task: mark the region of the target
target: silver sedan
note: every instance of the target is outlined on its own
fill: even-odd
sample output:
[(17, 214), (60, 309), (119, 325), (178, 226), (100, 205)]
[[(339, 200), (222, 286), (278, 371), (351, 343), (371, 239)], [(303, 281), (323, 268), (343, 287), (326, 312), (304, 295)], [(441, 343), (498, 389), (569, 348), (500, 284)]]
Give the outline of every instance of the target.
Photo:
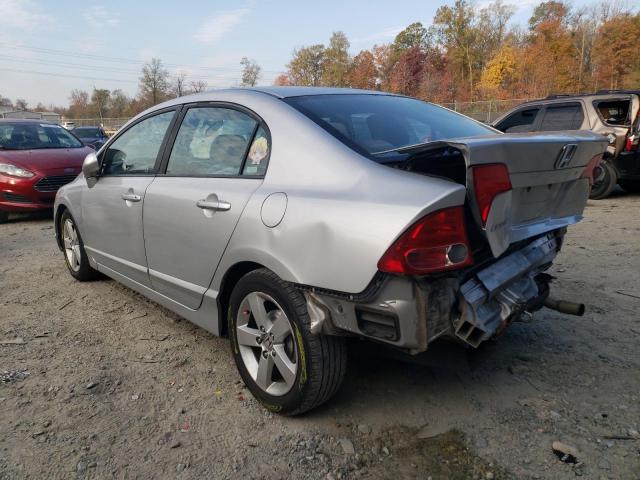
[(70, 274), (80, 281), (93, 279), (100, 272), (139, 292), (216, 335), (228, 335), (240, 376), (256, 398), (270, 410), (291, 415), (305, 412), (328, 400), (338, 390), (346, 369), (346, 337), (373, 339), (413, 354), (425, 351), (431, 342), (443, 336), (474, 347), (503, 330), (514, 319), (546, 306), (570, 313), (582, 313), (583, 306), (549, 298), (549, 276), (544, 273), (559, 251), (567, 226), (581, 220), (594, 170), (607, 144), (605, 139), (587, 132), (504, 135), (476, 121), (440, 107), (402, 96), (353, 89), (272, 88), (222, 90), (175, 99), (147, 110), (129, 122), (96, 153), (86, 156), (81, 176), (58, 191), (55, 203), (56, 236)]

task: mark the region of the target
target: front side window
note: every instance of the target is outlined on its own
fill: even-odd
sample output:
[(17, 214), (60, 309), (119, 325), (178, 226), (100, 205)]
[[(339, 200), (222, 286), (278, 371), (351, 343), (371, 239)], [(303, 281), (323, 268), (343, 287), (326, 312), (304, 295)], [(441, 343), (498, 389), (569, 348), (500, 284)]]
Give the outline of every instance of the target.
[(0, 147), (7, 150), (26, 150), (45, 149), (68, 148), (80, 148), (84, 146), (78, 139), (58, 124), (38, 123), (17, 123), (4, 123), (0, 125)]
[(104, 153), (102, 165), (102, 175), (148, 174), (153, 172), (158, 154), (169, 126), (175, 113), (173, 110), (143, 120), (128, 129), (113, 142)]
[[(257, 128), (257, 121), (247, 114), (233, 109), (218, 107), (195, 107), (188, 110), (178, 132), (168, 161), (166, 173), (170, 175), (205, 176), (235, 176), (240, 174), (244, 160)], [(261, 161), (257, 161), (253, 166), (260, 166)], [(255, 159), (259, 157), (254, 154)]]
[(375, 155), (409, 146), (433, 141), (473, 136), (497, 134), (494, 130), (466, 117), (429, 103), (401, 96), (364, 94), (341, 94), (339, 95), (315, 95), (286, 98), (286, 102), (307, 116), (342, 141), (370, 155)]
[(534, 129), (535, 120), (539, 112), (540, 108), (529, 108), (515, 112), (496, 125), (499, 130), (506, 133), (530, 132)]
[(576, 130), (580, 128), (583, 122), (584, 118), (582, 107), (578, 102), (574, 104), (570, 104), (558, 106), (547, 106), (539, 128), (540, 131)]

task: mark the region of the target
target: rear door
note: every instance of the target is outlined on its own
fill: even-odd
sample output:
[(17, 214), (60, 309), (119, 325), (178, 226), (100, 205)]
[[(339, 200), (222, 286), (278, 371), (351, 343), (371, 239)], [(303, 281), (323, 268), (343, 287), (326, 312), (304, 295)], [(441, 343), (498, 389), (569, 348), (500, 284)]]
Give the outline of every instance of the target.
[(569, 102), (567, 103), (547, 104), (540, 116), (540, 121), (536, 128), (537, 131), (555, 131), (578, 130), (584, 127), (588, 129), (588, 125), (585, 125), (585, 116), (582, 104), (579, 102)]
[(151, 284), (155, 290), (189, 308), (198, 309), (228, 242), (249, 198), (262, 182), (268, 161), (269, 139), (266, 127), (254, 113), (238, 107), (224, 104), (194, 104), (183, 110), (181, 123), (163, 164), (162, 171), (147, 190), (144, 207), (144, 234)]
[(176, 114), (175, 108), (154, 113), (140, 120), (118, 135), (116, 139), (100, 153), (101, 169), (98, 181), (92, 188), (84, 190), (81, 204), (84, 241), (89, 254), (101, 265), (146, 286), (150, 285), (147, 270), (147, 264), (144, 247), (142, 220), (143, 205), (147, 188), (153, 181), (170, 128)]

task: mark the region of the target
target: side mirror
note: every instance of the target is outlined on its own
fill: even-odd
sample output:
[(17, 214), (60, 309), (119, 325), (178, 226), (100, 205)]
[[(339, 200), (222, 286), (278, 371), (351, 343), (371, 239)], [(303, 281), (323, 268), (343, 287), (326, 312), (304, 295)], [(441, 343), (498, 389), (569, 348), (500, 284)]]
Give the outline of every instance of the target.
[(87, 155), (83, 161), (82, 170), (84, 176), (88, 186), (91, 188), (96, 184), (98, 179), (99, 165), (98, 159), (95, 153), (93, 152)]

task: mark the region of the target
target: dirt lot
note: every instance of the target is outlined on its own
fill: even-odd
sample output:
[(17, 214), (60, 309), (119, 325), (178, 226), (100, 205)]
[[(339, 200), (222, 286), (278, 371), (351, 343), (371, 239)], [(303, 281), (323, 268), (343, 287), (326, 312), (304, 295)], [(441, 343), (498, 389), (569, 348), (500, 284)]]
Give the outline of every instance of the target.
[[(537, 313), (532, 323), (515, 323), (501, 338), (474, 351), (444, 346), (410, 364), (376, 347), (353, 342), (349, 370), (342, 392), (329, 404), (301, 418), (282, 418), (263, 411), (239, 382), (226, 340), (214, 337), (110, 280), (79, 284), (66, 272), (61, 253), (55, 247), (51, 222), (47, 216), (18, 218), (0, 228), (0, 478), (432, 478), (640, 478), (640, 196), (619, 194), (611, 199), (590, 203), (583, 223), (571, 229), (564, 249), (553, 271), (555, 296), (587, 303), (587, 314), (581, 319), (546, 310)], [(563, 463), (551, 450), (557, 439), (577, 449), (577, 464)]]

